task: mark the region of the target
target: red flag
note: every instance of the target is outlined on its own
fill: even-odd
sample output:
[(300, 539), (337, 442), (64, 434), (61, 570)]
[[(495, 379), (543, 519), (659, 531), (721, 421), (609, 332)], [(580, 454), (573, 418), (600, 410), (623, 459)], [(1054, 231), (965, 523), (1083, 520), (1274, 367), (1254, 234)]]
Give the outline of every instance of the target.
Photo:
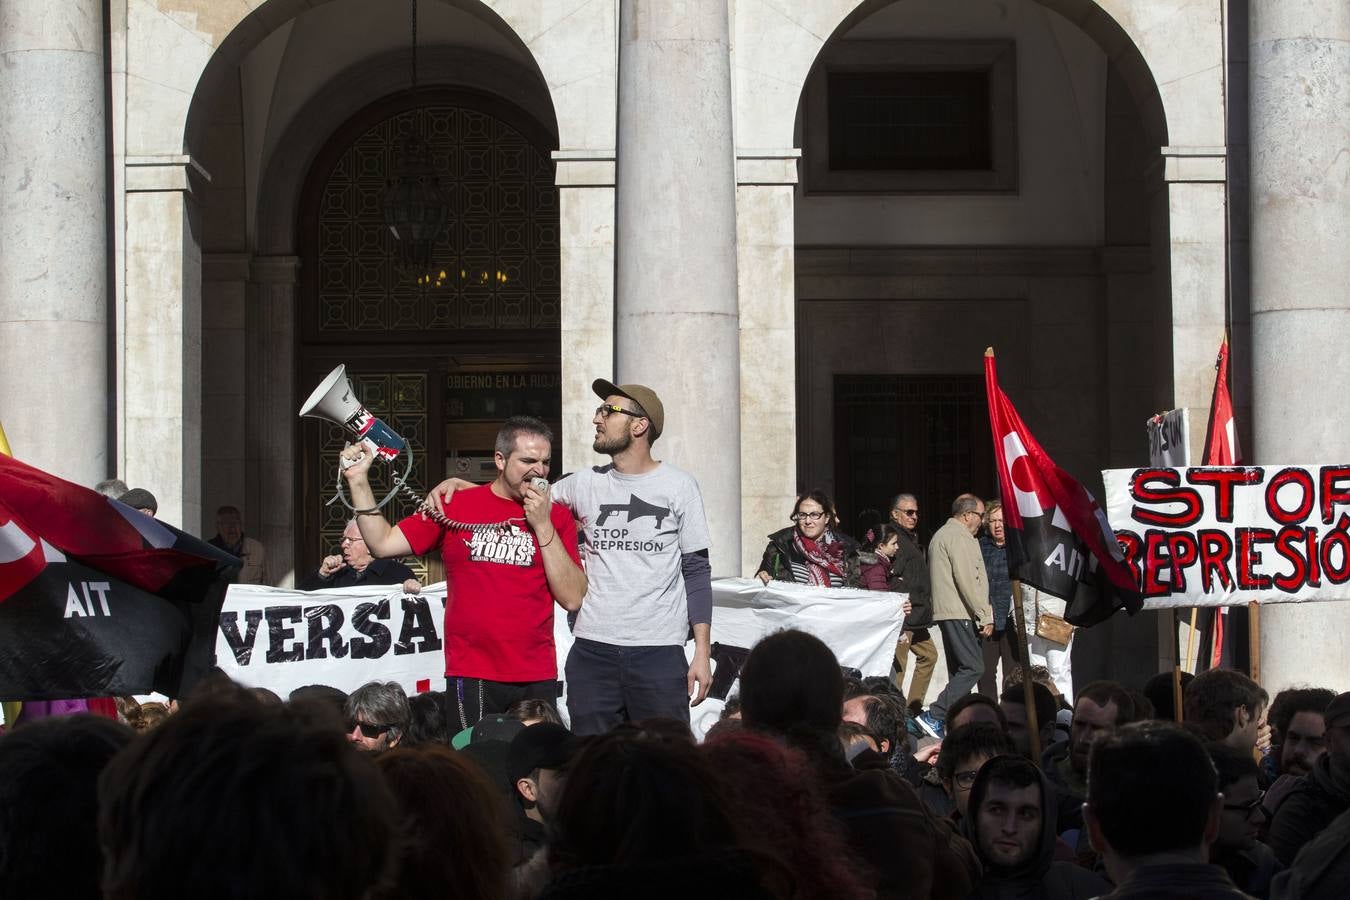
[(1053, 462), (1029, 431), (998, 384), (992, 348), (986, 351), (985, 366), (987, 397), (1007, 535), (1010, 576), (1067, 602), (1065, 619), (1076, 625), (1090, 625), (1105, 619), (1122, 606), (1132, 615), (1142, 607), (1142, 597), (1105, 515), (1089, 492)]
[[(1235, 421), (1229, 385), (1229, 346), (1226, 334), (1220, 347), (1216, 363), (1216, 379), (1212, 397), (1211, 412), (1206, 440), (1205, 466), (1233, 466), (1241, 464), (1241, 457), (1236, 438)], [(1222, 664), (1229, 611), (1226, 606), (1215, 610), (1212, 623), (1210, 668), (1219, 668)]]

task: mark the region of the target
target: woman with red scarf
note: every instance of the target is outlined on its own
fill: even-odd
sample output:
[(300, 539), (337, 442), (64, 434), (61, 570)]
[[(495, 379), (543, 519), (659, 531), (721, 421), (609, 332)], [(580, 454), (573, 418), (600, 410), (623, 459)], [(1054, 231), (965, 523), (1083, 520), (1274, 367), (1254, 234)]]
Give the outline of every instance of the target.
[(798, 497), (790, 518), (794, 525), (772, 534), (756, 575), (764, 583), (775, 580), (826, 587), (847, 587), (887, 591), (883, 567), (869, 564), (879, 561), (875, 555), (862, 551), (858, 543), (846, 535), (835, 531), (835, 510), (831, 499), (823, 491), (813, 490)]

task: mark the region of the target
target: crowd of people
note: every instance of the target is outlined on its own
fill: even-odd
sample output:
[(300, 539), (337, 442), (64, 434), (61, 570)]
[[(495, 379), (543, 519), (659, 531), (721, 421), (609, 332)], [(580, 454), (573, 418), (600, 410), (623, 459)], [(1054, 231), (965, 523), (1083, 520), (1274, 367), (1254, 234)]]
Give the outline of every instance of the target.
[[(918, 538), (918, 501), (905, 492), (855, 540), (845, 536), (829, 496), (814, 491), (797, 498), (789, 527), (770, 535), (758, 578), (895, 592), (906, 614), (890, 677), (850, 678), (826, 643), (802, 630), (777, 630), (748, 649), (719, 721), (699, 740), (688, 715), (710, 692), (712, 611), (708, 526), (695, 479), (651, 454), (665, 424), (661, 401), (650, 388), (596, 380), (595, 448), (612, 462), (547, 483), (553, 438), (544, 422), (520, 416), (503, 423), (494, 452), (498, 475), (490, 485), (442, 482), (420, 512), (395, 523), (382, 517), (366, 476), (376, 454), (362, 443), (344, 448), (340, 465), (355, 508), (341, 550), (311, 576), (314, 588), (375, 581), (419, 589), (391, 559), (439, 548), (447, 566), (446, 689), (408, 695), (398, 683), (373, 681), (352, 692), (311, 684), (282, 697), (214, 675), (165, 705), (120, 700), (113, 713), (25, 716), (0, 739), (0, 887), (19, 897), (459, 897), (501, 900), (584, 897), (850, 898), (1339, 897), (1350, 893), (1350, 695), (1312, 687), (1274, 697), (1241, 673), (1216, 669), (1185, 680), (1179, 710), (1170, 671), (1137, 688), (1103, 680), (1072, 690), (1065, 665), (1072, 635), (1048, 604), (1033, 609), (1037, 644), (1020, 640), (998, 504), (964, 493), (927, 546)], [(219, 545), (263, 569), (261, 546), (243, 535), (237, 509), (220, 510)], [(569, 612), (576, 641), (560, 673), (552, 633), (556, 607)], [(940, 632), (949, 681), (924, 707), (938, 655), (932, 631)], [(567, 684), (566, 716), (556, 706), (560, 675)]]
[[(1045, 669), (1030, 669), (1035, 710), (1029, 716), (1022, 683), (1010, 684), (999, 701), (971, 692), (950, 705), (943, 741), (922, 734), (890, 678), (849, 679), (826, 644), (804, 632), (784, 629), (753, 647), (723, 717), (699, 743), (684, 719), (651, 716), (584, 737), (571, 731), (550, 702), (526, 698), (460, 732), (435, 693), (408, 696), (397, 683), (372, 682), (348, 694), (322, 685), (303, 686), (288, 698), (210, 678), (159, 714), (124, 703), (121, 722), (88, 714), (52, 717), (14, 727), (0, 741), (0, 881), (6, 896), (70, 898), (266, 897), (353, 898), (461, 897), (488, 900), (585, 897), (850, 898), (1343, 897), (1350, 884), (1350, 695), (1311, 688), (1283, 691), (1268, 707), (1265, 691), (1241, 673), (1212, 669), (1185, 684), (1182, 725), (1158, 715), (1173, 686), (1162, 676), (1137, 690), (1106, 681), (1085, 685), (1074, 700), (1065, 734)], [(1030, 721), (1045, 749), (1035, 753)]]

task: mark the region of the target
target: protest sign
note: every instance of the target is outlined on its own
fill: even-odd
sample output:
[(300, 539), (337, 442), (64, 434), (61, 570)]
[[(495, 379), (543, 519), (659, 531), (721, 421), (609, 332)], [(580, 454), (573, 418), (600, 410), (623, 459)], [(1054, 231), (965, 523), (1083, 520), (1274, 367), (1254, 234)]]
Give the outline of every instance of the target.
[(1156, 415), (1147, 420), (1146, 425), (1149, 450), (1149, 461), (1152, 466), (1175, 467), (1186, 467), (1189, 463), (1189, 409), (1179, 408)]
[(1147, 602), (1153, 608), (1350, 599), (1350, 465), (1274, 465), (1266, 466), (1120, 469), (1104, 471), (1108, 516)]
[(307, 592), (252, 585), (230, 585), (220, 616), (216, 644), (216, 664), (232, 679), (249, 687), (266, 687), (284, 698), (297, 687), (321, 683), (349, 692), (370, 681), (396, 681), (409, 693), (444, 689), (444, 654), (443, 629), (446, 592), (444, 582), (425, 587), (419, 595), (404, 595), (398, 585), (372, 585)]

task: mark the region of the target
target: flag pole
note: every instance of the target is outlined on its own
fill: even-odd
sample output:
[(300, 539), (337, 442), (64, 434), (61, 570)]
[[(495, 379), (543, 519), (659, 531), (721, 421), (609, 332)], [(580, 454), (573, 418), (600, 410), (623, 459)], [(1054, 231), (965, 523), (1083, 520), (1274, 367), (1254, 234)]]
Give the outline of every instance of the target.
[(1261, 679), (1260, 628), (1260, 606), (1258, 602), (1254, 601), (1248, 603), (1247, 607), (1249, 619), (1249, 675), (1252, 680), (1259, 683)]
[[(1198, 616), (1198, 608), (1192, 606), (1190, 616), (1190, 628), (1187, 639), (1185, 665), (1191, 665), (1191, 656), (1195, 641), (1195, 636), (1197, 632)], [(1193, 666), (1191, 670), (1193, 675), (1198, 668), (1198, 659), (1197, 664)]]
[(1034, 690), (1030, 664), (1029, 641), (1025, 623), (1025, 616), (1023, 604), (1023, 588), (1020, 580), (1013, 580), (1014, 623), (1019, 635), (1024, 700), (1032, 761), (1038, 764), (1042, 754)]
[[(1173, 676), (1173, 687), (1174, 719), (1179, 725), (1184, 721), (1183, 704), (1182, 669), (1182, 660), (1179, 654), (1174, 657)], [(1175, 606), (1169, 610), (1174, 647), (1179, 651), (1180, 647), (1176, 640), (1179, 627), (1179, 620)], [(1190, 642), (1188, 637), (1188, 645), (1187, 652), (1189, 655), (1189, 646)]]

